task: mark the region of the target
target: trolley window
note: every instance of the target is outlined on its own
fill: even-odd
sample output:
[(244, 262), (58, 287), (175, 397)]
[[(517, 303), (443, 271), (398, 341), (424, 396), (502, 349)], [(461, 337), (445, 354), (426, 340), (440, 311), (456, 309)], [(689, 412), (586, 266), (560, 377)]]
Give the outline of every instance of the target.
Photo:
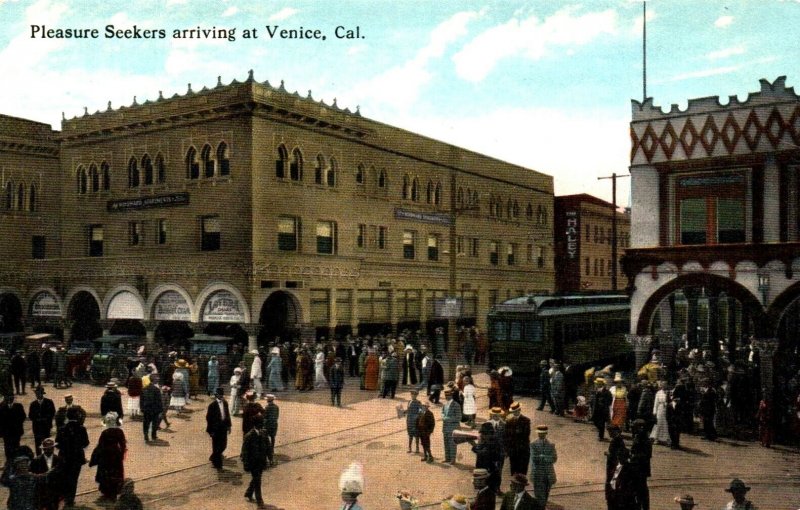
[(506, 332), (507, 323), (504, 321), (498, 321), (493, 322), (492, 327), (493, 337), (495, 341), (507, 341), (507, 330)]
[(540, 343), (542, 342), (542, 334), (543, 334), (541, 321), (525, 321), (525, 339), (527, 342)]
[(522, 321), (510, 321), (510, 341), (517, 342), (522, 341)]

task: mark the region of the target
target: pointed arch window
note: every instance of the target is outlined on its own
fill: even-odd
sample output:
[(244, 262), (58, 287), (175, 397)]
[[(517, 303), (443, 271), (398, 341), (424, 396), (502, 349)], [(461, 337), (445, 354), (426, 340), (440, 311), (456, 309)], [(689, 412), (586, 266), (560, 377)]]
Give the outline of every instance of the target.
[(33, 213), (37, 211), (37, 206), (36, 199), (37, 201), (36, 186), (33, 184), (31, 184), (29, 192), (28, 211)]
[(404, 175), (403, 179), (402, 196), (403, 199), (410, 199), (411, 195), (411, 181), (409, 176), (408, 175)]
[(331, 187), (335, 187), (337, 182), (337, 168), (338, 166), (336, 161), (333, 157), (330, 160), (330, 167), (328, 168), (326, 176), (327, 186)]
[(517, 200), (514, 200), (513, 205), (513, 216), (514, 218), (518, 218), (520, 213), (519, 205)]
[(105, 161), (101, 163), (101, 171), (103, 179), (103, 190), (109, 190), (111, 182), (110, 171), (110, 165)]
[(226, 176), (230, 175), (230, 163), (229, 150), (227, 144), (223, 141), (218, 145), (216, 153), (216, 158), (219, 166), (218, 170), (220, 176)]
[(292, 152), (292, 156), (290, 162), (290, 179), (294, 181), (302, 181), (302, 155), (298, 148), (295, 148)]
[(472, 192), (471, 199), (470, 203), (477, 208), (480, 206), (479, 201), (478, 193), (476, 189), (475, 191)]
[(25, 195), (25, 186), (22, 182), (18, 186), (16, 200), (17, 201), (16, 205), (16, 209), (20, 211), (24, 211), (25, 209), (24, 205)]
[(533, 218), (533, 209), (531, 204), (529, 203), (528, 202), (526, 209), (526, 217), (530, 222)]
[(464, 189), (460, 187), (459, 186), (457, 193), (457, 202), (460, 207), (462, 207), (465, 205), (464, 200)]
[(364, 185), (365, 183), (365, 171), (363, 165), (360, 164), (357, 166), (355, 178), (357, 186), (358, 185)]
[(139, 170), (136, 159), (132, 157), (129, 161), (128, 170), (128, 187), (131, 188), (138, 187), (140, 182), (139, 175)]
[(144, 175), (144, 185), (152, 185), (154, 178), (154, 169), (151, 158), (147, 153), (142, 158), (141, 164)]
[(98, 192), (100, 188), (100, 176), (96, 165), (92, 164), (89, 168), (89, 181), (91, 184), (91, 192)]
[(379, 174), (378, 179), (378, 187), (381, 188), (386, 188), (387, 186), (387, 179), (385, 170), (382, 169)]
[(14, 189), (13, 184), (10, 180), (6, 185), (5, 194), (5, 210), (12, 210), (14, 203)]
[(493, 196), (491, 195), (490, 194), (489, 201), (489, 214), (490, 216), (494, 216), (495, 214), (494, 206), (495, 200)]
[(166, 172), (164, 158), (160, 152), (156, 157), (155, 163), (156, 183), (164, 183), (166, 179)]
[(78, 167), (77, 174), (77, 188), (79, 194), (86, 194), (87, 190), (87, 176), (85, 168), (82, 165)]
[(441, 205), (441, 183), (437, 182), (435, 185), (434, 191), (434, 195), (433, 199), (434, 205)]
[(280, 145), (277, 151), (277, 157), (275, 163), (275, 176), (280, 179), (285, 178), (286, 172), (286, 168), (288, 157), (288, 152), (284, 146)]
[(186, 175), (188, 179), (198, 179), (200, 176), (200, 166), (196, 149), (191, 146), (187, 152), (186, 161), (187, 174)]
[(433, 185), (432, 181), (429, 180), (426, 187), (426, 203), (431, 204), (433, 201)]
[(420, 197), (419, 196), (419, 182), (417, 178), (415, 177), (412, 182), (411, 185), (411, 200), (415, 202), (419, 201)]
[(502, 199), (497, 199), (495, 203), (495, 216), (499, 218), (503, 217), (502, 216), (502, 210), (503, 208), (502, 203)]
[(201, 152), (201, 158), (203, 167), (203, 171), (204, 177), (209, 178), (214, 177), (215, 171), (215, 162), (212, 156), (213, 153), (210, 144), (205, 144)]
[(513, 202), (509, 199), (507, 203), (506, 212), (508, 218), (513, 218)]
[(325, 161), (323, 155), (319, 154), (316, 159), (315, 172), (315, 184), (320, 184), (320, 185), (324, 184), (324, 177)]
[(547, 211), (545, 207), (540, 205), (538, 208), (537, 213), (537, 221), (539, 225), (545, 225), (547, 221)]

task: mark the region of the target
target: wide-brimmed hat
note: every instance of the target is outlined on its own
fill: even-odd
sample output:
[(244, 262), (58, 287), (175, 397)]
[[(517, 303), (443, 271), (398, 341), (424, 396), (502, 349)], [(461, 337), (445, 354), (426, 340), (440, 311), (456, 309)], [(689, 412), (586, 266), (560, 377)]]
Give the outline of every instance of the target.
[(510, 411), (517, 411), (521, 410), (521, 404), (518, 402), (513, 402), (510, 406)]
[(538, 425), (536, 428), (537, 433), (547, 433), (549, 430), (548, 426), (541, 424), (543, 425)]
[(53, 448), (57, 446), (54, 439), (52, 438), (46, 438), (42, 441), (41, 446), (41, 448)]
[(688, 505), (692, 507), (696, 506), (697, 505), (694, 501), (693, 497), (690, 495), (685, 495), (683, 496), (674, 498), (674, 501), (682, 505)]
[(502, 408), (498, 407), (492, 407), (490, 410), (490, 415), (498, 415), (498, 416), (503, 414), (503, 412)]
[(42, 395), (46, 394), (45, 389), (43, 386), (39, 385), (34, 389), (34, 393), (38, 395), (38, 394), (42, 394)]
[(183, 359), (178, 359), (175, 363), (175, 367), (180, 368), (186, 368), (188, 365), (187, 361)]
[(275, 395), (273, 394), (267, 394), (266, 393), (265, 398), (268, 401), (272, 401), (275, 399)]
[(624, 380), (621, 373), (617, 371), (613, 380), (614, 383), (619, 383), (624, 382)]
[(511, 478), (510, 482), (513, 483), (523, 486), (523, 487), (528, 485), (529, 483), (527, 476), (521, 473), (516, 473), (511, 476)]
[(750, 490), (741, 479), (736, 478), (731, 481), (728, 489), (725, 489), (726, 492), (734, 493), (735, 492), (746, 492)]
[(595, 379), (595, 384), (599, 386), (604, 386), (606, 383), (605, 379), (601, 377), (599, 377)]
[(108, 381), (106, 384), (106, 388), (112, 389), (113, 388), (117, 388), (117, 386), (116, 382), (112, 381)]
[(405, 346), (404, 350), (407, 351), (413, 351), (413, 346), (412, 346), (409, 344)]
[(488, 479), (490, 475), (487, 469), (481, 468), (477, 468), (473, 470), (473, 479)]

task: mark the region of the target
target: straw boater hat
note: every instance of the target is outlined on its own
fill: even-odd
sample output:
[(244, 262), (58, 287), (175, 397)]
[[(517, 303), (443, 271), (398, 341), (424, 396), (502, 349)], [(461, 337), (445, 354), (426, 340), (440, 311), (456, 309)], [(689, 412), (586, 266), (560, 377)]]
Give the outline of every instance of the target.
[(267, 401), (273, 401), (275, 399), (275, 395), (273, 394), (266, 394), (265, 397)]
[(188, 364), (186, 360), (182, 359), (178, 359), (175, 363), (175, 367), (180, 368), (187, 368), (188, 366)]
[(339, 481), (339, 486), (341, 493), (356, 496), (364, 492), (364, 487), (363, 468), (358, 462), (353, 462), (341, 473)]
[(537, 433), (540, 434), (547, 434), (549, 430), (547, 425), (538, 425), (536, 428)]
[(615, 376), (613, 380), (614, 383), (620, 383), (624, 382), (621, 372), (616, 372)]
[(696, 504), (694, 501), (693, 497), (690, 495), (683, 495), (685, 496), (673, 498), (675, 502), (680, 504), (683, 508), (688, 506), (690, 508), (696, 506)]
[(413, 346), (412, 346), (409, 344), (407, 344), (404, 349), (406, 351), (413, 351)]
[(106, 388), (111, 389), (116, 388), (117, 386), (116, 382), (115, 382), (112, 380), (111, 380), (106, 383)]
[(479, 468), (477, 468), (473, 470), (473, 479), (488, 479), (490, 475), (487, 469)]
[(521, 410), (521, 406), (519, 402), (513, 402), (510, 406), (510, 411), (514, 412), (519, 411)]
[(495, 415), (499, 416), (503, 414), (503, 412), (502, 408), (498, 407), (492, 407), (490, 410), (490, 415)]
[(599, 386), (604, 386), (606, 383), (605, 379), (601, 377), (599, 377), (595, 379), (595, 384)]
[(272, 355), (280, 355), (280, 349), (277, 347), (273, 347), (270, 352), (271, 352)]
[(499, 368), (499, 372), (501, 375), (504, 374), (507, 376), (511, 376), (514, 374), (513, 373), (510, 367), (506, 366)]

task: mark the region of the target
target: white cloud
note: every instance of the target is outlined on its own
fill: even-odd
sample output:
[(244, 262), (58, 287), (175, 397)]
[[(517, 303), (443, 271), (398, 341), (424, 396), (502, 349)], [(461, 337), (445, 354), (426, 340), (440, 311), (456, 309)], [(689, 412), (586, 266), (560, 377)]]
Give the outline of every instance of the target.
[[(46, 60), (50, 54), (66, 46), (67, 42), (62, 39), (31, 39), (29, 28), (10, 41), (8, 45), (0, 51), (0, 66), (6, 76), (14, 76), (16, 82), (20, 83), (18, 75)], [(23, 26), (28, 27), (32, 25), (44, 25), (50, 27), (57, 26), (63, 15), (69, 11), (67, 5), (49, 0), (39, 0), (26, 9)]]
[(222, 15), (224, 17), (229, 17), (234, 15), (238, 13), (239, 11), (238, 7), (234, 6), (231, 6), (224, 11)]
[(728, 66), (718, 67), (694, 71), (678, 74), (666, 80), (671, 82), (687, 80), (687, 79), (700, 78), (725, 74), (729, 74), (739, 70), (744, 66), (740, 65), (736, 65), (732, 66)]
[(297, 9), (286, 7), (276, 13), (272, 15), (267, 19), (270, 21), (281, 21), (289, 18), (295, 15), (298, 11)]
[(188, 0), (167, 0), (167, 4), (166, 2), (167, 7), (173, 6), (176, 5), (184, 5), (188, 3)]
[(733, 17), (729, 15), (725, 15), (718, 18), (714, 23), (715, 26), (719, 28), (724, 28), (730, 26), (733, 22), (734, 18)]
[[(630, 33), (633, 35), (639, 36), (643, 33), (643, 19), (640, 14), (635, 17)], [(647, 22), (650, 22), (657, 18), (656, 10), (651, 6), (647, 8), (646, 16)]]
[(541, 59), (556, 47), (563, 47), (570, 49), (587, 44), (604, 33), (612, 34), (616, 32), (617, 19), (616, 12), (612, 10), (575, 15), (576, 8), (568, 6), (542, 21), (533, 16), (521, 20), (513, 18), (505, 23), (490, 28), (478, 35), (453, 57), (457, 74), (467, 81), (478, 82), (484, 79), (501, 60), (518, 55), (534, 60)]
[(347, 56), (352, 56), (360, 54), (364, 52), (368, 49), (368, 46), (364, 44), (360, 44), (352, 46), (347, 50)]
[(736, 46), (710, 52), (706, 54), (706, 58), (710, 60), (716, 60), (725, 58), (737, 55), (741, 55), (746, 52), (746, 48), (741, 45)]

